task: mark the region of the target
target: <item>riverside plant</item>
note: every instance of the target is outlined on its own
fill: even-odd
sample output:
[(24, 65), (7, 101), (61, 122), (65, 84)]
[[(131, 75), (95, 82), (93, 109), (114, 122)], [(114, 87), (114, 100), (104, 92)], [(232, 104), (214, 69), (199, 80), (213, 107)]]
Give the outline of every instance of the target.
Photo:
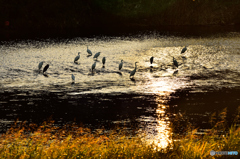
[[(1, 159), (10, 159), (17, 158), (21, 159), (34, 158), (40, 159), (45, 158), (59, 159), (66, 158), (126, 158), (170, 158), (214, 158), (225, 157), (223, 156), (210, 156), (210, 150), (219, 151), (240, 151), (240, 129), (236, 124), (239, 119), (240, 110), (235, 118), (235, 122), (229, 129), (225, 129), (224, 119), (215, 123), (215, 125), (205, 134), (201, 136), (197, 135), (197, 129), (193, 129), (186, 132), (186, 135), (179, 137), (179, 135), (172, 135), (173, 144), (164, 149), (156, 149), (153, 144), (147, 144), (143, 139), (143, 138), (137, 135), (131, 136), (120, 129), (116, 129), (107, 131), (100, 129), (94, 132), (87, 128), (78, 127), (77, 125), (66, 125), (60, 128), (55, 126), (53, 121), (48, 122), (44, 122), (40, 127), (35, 124), (30, 124), (28, 127), (24, 122), (19, 126), (16, 124), (4, 134), (0, 135), (0, 153)], [(234, 158), (240, 157), (239, 156), (230, 156)]]

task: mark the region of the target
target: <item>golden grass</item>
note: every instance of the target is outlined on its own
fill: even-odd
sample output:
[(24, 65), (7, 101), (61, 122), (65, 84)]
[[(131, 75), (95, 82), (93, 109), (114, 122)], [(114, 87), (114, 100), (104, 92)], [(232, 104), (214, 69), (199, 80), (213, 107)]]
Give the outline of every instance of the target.
[[(7, 133), (0, 135), (0, 159), (13, 159), (17, 158), (21, 159), (30, 158), (45, 159), (49, 158), (53, 159), (57, 158), (62, 159), (71, 158), (75, 159), (80, 158), (123, 158), (165, 158), (209, 158), (220, 157), (218, 156), (210, 156), (210, 150), (221, 151), (238, 151), (240, 154), (240, 128), (233, 124), (228, 131), (219, 135), (219, 130), (223, 130), (224, 121), (218, 121), (215, 125), (208, 133), (202, 136), (196, 135), (197, 129), (190, 131), (184, 136), (173, 142), (173, 144), (163, 151), (155, 149), (153, 145), (146, 144), (144, 140), (137, 135), (130, 137), (123, 131), (114, 130), (106, 132), (102, 130), (92, 133), (90, 129), (79, 127), (75, 125), (66, 125), (61, 128), (55, 127), (53, 122), (45, 122), (39, 127), (33, 124), (27, 127), (24, 123), (18, 127), (14, 126)], [(239, 156), (230, 156), (238, 158)], [(178, 138), (173, 136), (174, 139)]]

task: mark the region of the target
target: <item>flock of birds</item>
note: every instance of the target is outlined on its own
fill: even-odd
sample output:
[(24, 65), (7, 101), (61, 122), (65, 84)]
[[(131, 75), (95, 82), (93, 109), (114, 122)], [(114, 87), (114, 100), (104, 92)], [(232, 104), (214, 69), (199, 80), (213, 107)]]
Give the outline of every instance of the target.
[[(134, 71), (133, 69), (130, 73), (130, 76), (129, 76), (131, 80), (133, 78), (136, 72), (137, 67), (137, 63), (139, 62), (135, 62), (135, 66)], [(176, 59), (173, 56), (173, 65), (178, 68), (179, 65)], [(80, 58), (80, 52), (77, 53), (79, 54), (75, 57), (74, 62), (74, 63), (78, 63), (77, 62)], [(45, 76), (45, 73), (48, 69), (49, 68), (49, 64), (47, 64), (43, 69), (43, 73)], [(91, 51), (88, 47), (87, 45), (87, 49), (88, 57), (93, 55)], [(41, 61), (38, 66), (39, 70), (40, 72), (43, 65), (44, 61)], [(97, 60), (97, 59), (99, 56), (101, 52), (97, 52), (94, 56), (94, 57), (92, 58)], [(96, 64), (96, 60), (92, 65), (92, 69), (91, 67), (92, 73), (93, 73), (94, 68), (95, 70)], [(123, 60), (121, 60), (121, 63), (119, 65), (119, 70), (121, 70), (123, 66)], [(104, 67), (106, 60), (106, 59), (104, 56), (102, 59), (103, 67)], [(181, 53), (182, 54), (183, 52), (184, 54), (187, 49), (186, 45), (182, 50)], [(152, 56), (150, 59), (150, 64), (152, 65), (154, 57)], [(75, 82), (75, 77), (73, 74), (71, 75), (73, 83)]]

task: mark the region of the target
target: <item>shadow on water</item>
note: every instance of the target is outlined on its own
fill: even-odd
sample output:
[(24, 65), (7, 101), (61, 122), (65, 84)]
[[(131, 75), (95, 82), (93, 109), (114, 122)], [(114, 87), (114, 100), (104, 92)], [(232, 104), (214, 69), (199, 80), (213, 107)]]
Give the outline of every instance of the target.
[(121, 76), (122, 76), (122, 73), (118, 71), (117, 71), (113, 73), (116, 73)]
[(236, 112), (237, 108), (240, 106), (240, 98), (239, 94), (240, 92), (240, 88), (224, 88), (216, 90), (215, 88), (205, 88), (209, 91), (198, 92), (195, 92), (191, 89), (189, 89), (179, 90), (174, 93), (171, 94), (171, 100), (167, 103), (171, 106), (176, 106), (174, 111), (183, 113), (184, 112), (186, 116), (190, 123), (197, 127), (204, 128), (211, 128), (209, 121), (209, 119), (212, 113), (217, 112), (217, 113), (221, 112), (224, 108), (227, 108), (227, 120), (228, 124), (226, 125), (231, 125), (235, 116), (237, 115)]
[[(136, 123), (135, 119), (142, 115), (145, 109), (138, 109), (139, 105), (149, 107), (148, 103), (146, 99), (150, 100), (153, 97), (137, 94), (131, 94), (133, 95), (125, 94), (118, 95), (102, 94), (76, 94), (69, 92), (70, 96), (67, 92), (49, 92), (45, 91), (39, 92), (26, 92), (13, 91), (1, 93), (1, 99), (2, 103), (0, 117), (4, 120), (11, 121), (19, 119), (21, 121), (25, 121), (37, 123), (39, 124), (51, 117), (56, 123), (60, 125), (75, 121), (76, 122), (81, 123), (88, 126), (92, 128), (99, 128), (103, 127), (108, 128), (113, 125), (113, 121), (119, 121), (128, 119), (131, 120), (131, 124)], [(1, 130), (2, 132), (6, 130), (6, 127), (2, 126)], [(16, 98), (12, 101), (12, 96), (16, 95), (17, 94)], [(70, 84), (73, 86), (76, 84), (72, 83)]]
[[(169, 96), (161, 96), (154, 94), (126, 94), (122, 93), (118, 94), (83, 94), (76, 92), (59, 92), (37, 91), (5, 91), (1, 92), (1, 106), (0, 115), (2, 121), (13, 121), (18, 119), (22, 121), (32, 122), (40, 124), (50, 117), (54, 120), (56, 124), (61, 125), (75, 121), (91, 128), (100, 128), (104, 127), (107, 129), (113, 127), (117, 121), (129, 121), (124, 123), (124, 126), (137, 128), (139, 124), (139, 118), (145, 117), (155, 117), (156, 113), (155, 110), (158, 108), (159, 104), (164, 105), (169, 108), (165, 113), (171, 121), (175, 114), (186, 112), (185, 113), (185, 118), (195, 126), (203, 128), (210, 128), (209, 122), (209, 117), (211, 113), (220, 111), (226, 107), (228, 112), (227, 120), (230, 124), (235, 111), (240, 104), (240, 96), (239, 98), (240, 89), (223, 88), (217, 91), (207, 92), (201, 92), (195, 93), (190, 89), (178, 90)], [(11, 123), (1, 122), (1, 132), (5, 132)], [(74, 82), (70, 84), (74, 87), (75, 83)]]
[(129, 79), (135, 83), (136, 81), (134, 77), (133, 77)]
[(80, 65), (80, 62), (74, 62), (74, 64), (79, 65)]
[(43, 72), (43, 76), (48, 77), (49, 77), (49, 75), (44, 73)]

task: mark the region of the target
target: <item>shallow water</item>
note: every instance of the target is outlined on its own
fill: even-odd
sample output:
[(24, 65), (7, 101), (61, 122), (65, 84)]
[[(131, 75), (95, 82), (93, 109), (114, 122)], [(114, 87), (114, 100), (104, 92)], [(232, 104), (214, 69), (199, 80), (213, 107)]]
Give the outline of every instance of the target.
[[(202, 37), (189, 37), (163, 36), (156, 33), (131, 36), (101, 36), (93, 38), (84, 38), (32, 40), (2, 43), (0, 47), (0, 80), (1, 94), (0, 106), (1, 112), (0, 116), (1, 132), (5, 132), (15, 120), (40, 123), (51, 117), (59, 125), (74, 121), (90, 128), (110, 128), (116, 125), (124, 126), (130, 129), (135, 129), (139, 132), (146, 131), (148, 140), (163, 141), (160, 145), (165, 148), (171, 140), (169, 138), (171, 131), (170, 124), (173, 117), (186, 111), (185, 117), (194, 125), (203, 129), (209, 128), (208, 121), (210, 114), (227, 107), (230, 121), (240, 103), (240, 65), (239, 61), (240, 55), (240, 33), (230, 32), (220, 36)], [(101, 52), (96, 64), (96, 69), (92, 73), (91, 68), (94, 61), (93, 56), (87, 56), (87, 45), (93, 53)], [(38, 69), (38, 64), (41, 60), (45, 62), (43, 66), (50, 64), (45, 76)], [(134, 62), (137, 62), (137, 70), (133, 80), (129, 78), (129, 74), (134, 68)], [(79, 51), (81, 53), (78, 63), (73, 62)], [(173, 57), (178, 61), (179, 67), (173, 67)], [(123, 68), (119, 72), (118, 65), (123, 58)], [(181, 49), (187, 45), (187, 51), (181, 55)], [(102, 57), (106, 57), (106, 65), (102, 67)], [(149, 58), (154, 55), (154, 62), (150, 66)], [(71, 78), (72, 73), (75, 77), (75, 84)], [(179, 128), (179, 133), (184, 128)]]

